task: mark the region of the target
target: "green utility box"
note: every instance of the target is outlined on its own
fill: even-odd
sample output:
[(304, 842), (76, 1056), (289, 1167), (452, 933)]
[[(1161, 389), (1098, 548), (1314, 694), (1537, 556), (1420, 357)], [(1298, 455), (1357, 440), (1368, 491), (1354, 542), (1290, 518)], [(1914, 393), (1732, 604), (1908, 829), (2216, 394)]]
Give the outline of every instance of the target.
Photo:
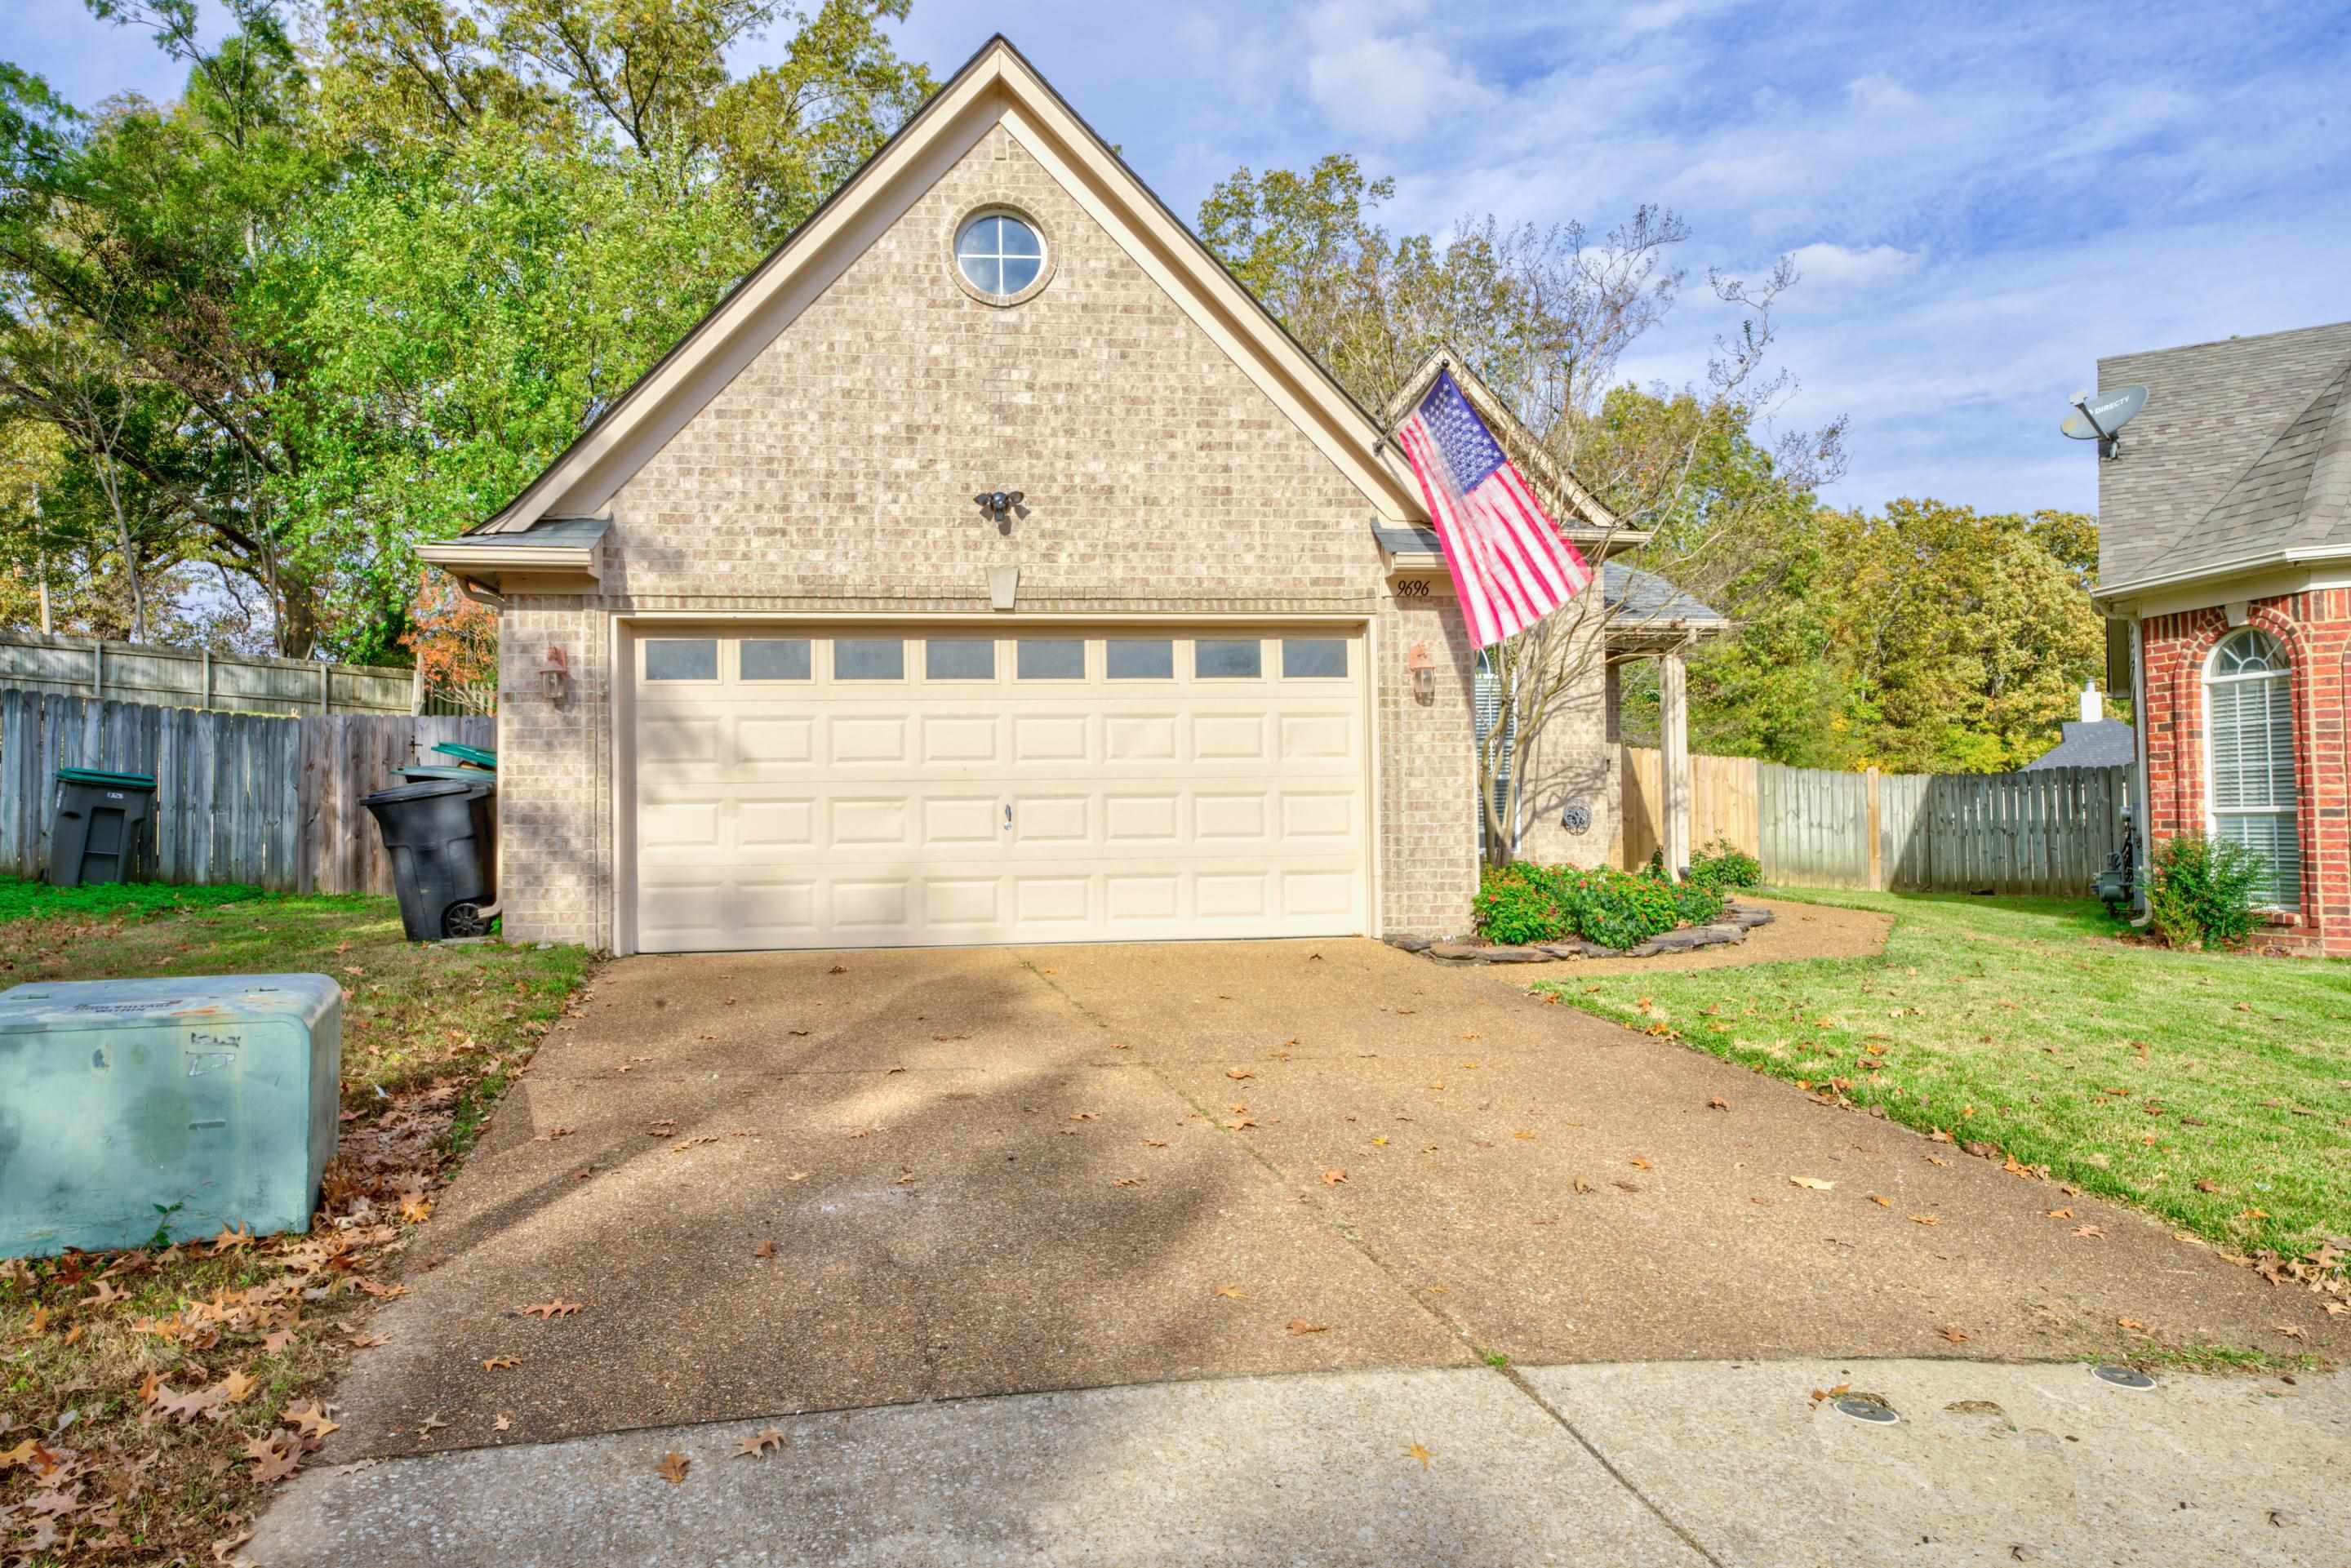
[(0, 994), (0, 1258), (145, 1245), (159, 1230), (174, 1241), (245, 1225), (256, 1235), (308, 1228), (323, 1171), (337, 1145), (341, 991), (336, 980), (318, 973), (18, 985)]

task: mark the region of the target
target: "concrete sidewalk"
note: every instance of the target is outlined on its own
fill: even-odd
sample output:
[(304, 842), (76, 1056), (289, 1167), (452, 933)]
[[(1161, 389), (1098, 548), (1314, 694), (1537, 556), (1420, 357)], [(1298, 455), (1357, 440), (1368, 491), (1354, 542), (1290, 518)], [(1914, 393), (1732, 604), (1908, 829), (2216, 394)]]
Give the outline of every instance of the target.
[[(609, 1564), (1464, 1564), (1719, 1565), (2096, 1563), (2316, 1565), (2351, 1561), (2351, 1379), (2178, 1377), (2139, 1393), (2101, 1385), (2084, 1365), (1892, 1361), (1594, 1364), (1508, 1371), (1464, 1367), (1276, 1375), (941, 1401), (733, 1423), (621, 1431), (561, 1442), (380, 1460), (305, 1474), (282, 1496), (246, 1552), (265, 1568), (371, 1562), (560, 1568)], [(1871, 1425), (1811, 1396), (1841, 1384), (1881, 1396), (1901, 1419)], [(786, 1440), (759, 1458), (735, 1457), (743, 1438), (772, 1427)], [(673, 1451), (690, 1462), (675, 1485), (655, 1472)]]

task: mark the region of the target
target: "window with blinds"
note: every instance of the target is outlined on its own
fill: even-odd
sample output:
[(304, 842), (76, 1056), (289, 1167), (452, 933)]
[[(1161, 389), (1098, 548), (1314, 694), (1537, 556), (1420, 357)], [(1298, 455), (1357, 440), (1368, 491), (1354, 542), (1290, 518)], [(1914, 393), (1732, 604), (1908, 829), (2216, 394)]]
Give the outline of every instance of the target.
[[(1485, 653), (1480, 650), (1473, 678), (1473, 706), (1476, 738), (1480, 749), (1502, 714), (1503, 695), (1499, 676), (1490, 669)], [(1512, 742), (1515, 737), (1515, 716), (1511, 717), (1495, 781), (1495, 805), (1498, 812), (1507, 822)], [(1481, 856), (1486, 852), (1488, 829), (1486, 813), (1481, 804), (1478, 810), (1478, 831)]]
[(2301, 872), (2289, 661), (2273, 637), (2250, 627), (2225, 640), (2214, 652), (2206, 679), (2210, 768), (2209, 795), (2212, 837), (2243, 846), (2263, 861), (2266, 872), (2256, 896), (2267, 906), (2292, 908), (2301, 904)]

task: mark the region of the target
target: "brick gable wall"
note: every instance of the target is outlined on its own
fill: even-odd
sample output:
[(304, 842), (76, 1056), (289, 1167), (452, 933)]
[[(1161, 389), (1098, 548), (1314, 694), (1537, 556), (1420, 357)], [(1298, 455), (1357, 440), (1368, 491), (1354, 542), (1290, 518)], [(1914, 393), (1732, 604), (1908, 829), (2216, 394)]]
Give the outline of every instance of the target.
[[(613, 944), (612, 904), (623, 844), (615, 843), (614, 682), (609, 664), (615, 618), (649, 612), (986, 612), (989, 566), (1019, 565), (1020, 610), (1050, 613), (1347, 614), (1371, 622), (1380, 773), (1371, 827), (1384, 927), (1451, 934), (1466, 928), (1476, 876), (1469, 647), (1448, 587), (1439, 579), (1426, 598), (1396, 599), (1371, 534), (1373, 506), (1061, 183), (1001, 125), (992, 128), (614, 496), (600, 595), (516, 597), (502, 620), (501, 778), (507, 930), (517, 936)], [(949, 245), (962, 217), (992, 202), (1016, 206), (1040, 224), (1054, 256), (1050, 284), (1025, 304), (1000, 310), (967, 296), (950, 277)], [(538, 694), (535, 672), (549, 645), (564, 647), (576, 674), (573, 698), (559, 709)], [(995, 485), (1027, 491), (1030, 509), (1004, 535), (985, 519), (970, 497)], [(1424, 640), (1439, 664), (1435, 703), (1416, 702), (1405, 659)]]
[[(2298, 822), (2304, 862), (2304, 906), (2273, 934), (2283, 944), (2329, 955), (2351, 956), (2351, 742), (2346, 742), (2346, 699), (2351, 693), (2351, 589), (2335, 588), (2252, 601), (2245, 620), (2275, 636), (2293, 660), (2291, 695), (2295, 727), (2294, 754), (2300, 805)], [(2206, 830), (2209, 790), (2205, 764), (2205, 668), (2214, 646), (2232, 630), (2220, 606), (2147, 618), (2141, 624), (2143, 670), (2139, 711), (2147, 749), (2148, 836), (2150, 843)]]

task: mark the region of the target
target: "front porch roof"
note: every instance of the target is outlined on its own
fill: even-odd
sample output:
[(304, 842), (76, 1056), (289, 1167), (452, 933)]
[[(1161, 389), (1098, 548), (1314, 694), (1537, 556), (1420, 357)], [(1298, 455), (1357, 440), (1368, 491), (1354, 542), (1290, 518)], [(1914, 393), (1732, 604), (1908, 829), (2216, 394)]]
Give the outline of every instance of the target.
[[(1610, 559), (1601, 565), (1601, 581), (1611, 643), (1623, 653), (1651, 645), (1677, 644), (1726, 635), (1735, 628), (1732, 620), (1657, 575)], [(1446, 571), (1447, 568), (1438, 537), (1433, 528), (1374, 526), (1373, 532), (1391, 570)]]

